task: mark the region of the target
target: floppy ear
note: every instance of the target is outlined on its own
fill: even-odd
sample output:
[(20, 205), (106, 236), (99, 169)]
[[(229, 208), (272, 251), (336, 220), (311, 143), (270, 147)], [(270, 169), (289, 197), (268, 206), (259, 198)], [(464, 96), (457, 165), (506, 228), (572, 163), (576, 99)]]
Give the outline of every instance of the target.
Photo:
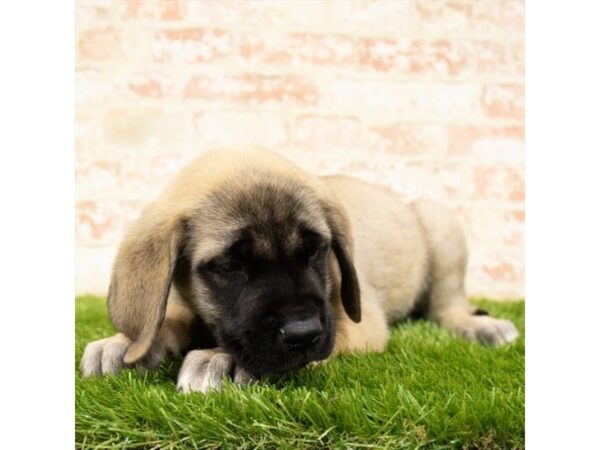
[(134, 363), (143, 357), (149, 350), (159, 330), (164, 318), (167, 300), (177, 259), (184, 236), (184, 225), (182, 220), (165, 219), (146, 211), (125, 238), (119, 250), (113, 270), (108, 297), (108, 305), (110, 317), (116, 328), (133, 340), (124, 357), (124, 363), (129, 364)]
[(347, 218), (340, 208), (329, 202), (325, 202), (325, 210), (330, 228), (332, 232), (332, 248), (336, 257), (340, 269), (341, 279), (341, 298), (344, 309), (350, 318), (357, 323), (361, 321), (360, 288), (353, 261), (352, 250), (352, 241), (350, 233), (350, 226)]

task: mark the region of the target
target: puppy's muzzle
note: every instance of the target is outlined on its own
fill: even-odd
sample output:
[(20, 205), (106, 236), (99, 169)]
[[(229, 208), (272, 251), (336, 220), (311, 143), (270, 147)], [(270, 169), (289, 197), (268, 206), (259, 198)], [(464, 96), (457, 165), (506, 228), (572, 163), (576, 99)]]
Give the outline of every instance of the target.
[(308, 319), (287, 321), (279, 330), (279, 333), (283, 342), (289, 349), (298, 351), (305, 350), (315, 345), (318, 341), (322, 333), (322, 324), (318, 317), (313, 317)]

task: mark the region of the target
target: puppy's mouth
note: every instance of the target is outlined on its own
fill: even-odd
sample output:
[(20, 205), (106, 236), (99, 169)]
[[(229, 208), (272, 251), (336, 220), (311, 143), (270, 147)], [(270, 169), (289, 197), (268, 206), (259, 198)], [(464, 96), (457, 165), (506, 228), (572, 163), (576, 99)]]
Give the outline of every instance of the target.
[(274, 332), (265, 333), (247, 332), (239, 336), (224, 340), (221, 344), (225, 351), (233, 355), (239, 365), (256, 376), (271, 374), (282, 374), (300, 369), (304, 367), (311, 362), (326, 359), (333, 350), (335, 334), (331, 323), (327, 323), (319, 335), (310, 338), (305, 342), (284, 341), (284, 336), (279, 329)]
[[(240, 365), (256, 375), (273, 374), (282, 374), (301, 369), (311, 362), (326, 359), (331, 353), (333, 345), (330, 346), (325, 343), (325, 345), (319, 343), (317, 348), (306, 350), (295, 350), (295, 349), (280, 351), (276, 353), (268, 350), (269, 354), (257, 355), (252, 352), (244, 352), (237, 354)], [(332, 340), (323, 335), (323, 341)]]

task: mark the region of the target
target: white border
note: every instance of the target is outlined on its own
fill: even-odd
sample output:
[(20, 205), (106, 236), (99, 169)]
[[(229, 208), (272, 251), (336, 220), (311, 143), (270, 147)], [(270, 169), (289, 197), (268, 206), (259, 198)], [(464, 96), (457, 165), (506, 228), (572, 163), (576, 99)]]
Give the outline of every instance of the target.
[(526, 5), (526, 318), (526, 442), (528, 450), (543, 449), (585, 449), (597, 444), (600, 371), (600, 323), (598, 319), (600, 300), (598, 281), (600, 277), (600, 138), (600, 65), (600, 29), (597, 22), (600, 9), (594, 2), (534, 2), (527, 0)]
[(3, 5), (0, 17), (0, 53), (2, 60), (0, 75), (0, 200), (2, 207), (0, 246), (2, 257), (2, 324), (0, 328), (2, 367), (1, 374), (3, 423), (2, 448), (73, 448), (74, 442), (74, 121), (74, 2), (12, 1)]

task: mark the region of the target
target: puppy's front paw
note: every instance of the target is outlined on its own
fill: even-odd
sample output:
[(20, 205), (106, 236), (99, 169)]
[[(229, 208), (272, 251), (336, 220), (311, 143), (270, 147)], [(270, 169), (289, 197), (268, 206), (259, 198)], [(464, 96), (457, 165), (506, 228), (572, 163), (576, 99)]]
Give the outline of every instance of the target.
[(248, 384), (255, 379), (252, 375), (237, 365), (231, 355), (213, 350), (196, 350), (188, 353), (184, 360), (178, 376), (177, 389), (181, 392), (185, 393), (195, 391), (206, 393), (211, 389), (220, 390), (223, 378), (230, 377), (234, 383), (242, 385)]
[[(123, 361), (124, 356), (132, 341), (123, 334), (119, 333), (111, 337), (91, 342), (86, 347), (80, 363), (80, 371), (85, 378), (93, 375), (116, 374), (126, 367)], [(165, 355), (165, 351), (163, 347), (159, 345), (155, 345), (141, 361), (133, 366), (140, 370), (152, 368), (159, 364)]]
[(111, 373), (116, 374), (124, 367), (123, 358), (126, 351), (132, 342), (124, 335), (120, 333), (111, 337), (91, 342), (86, 347), (80, 365), (80, 370), (83, 376), (86, 377)]
[(469, 316), (462, 324), (457, 327), (455, 331), (467, 338), (473, 341), (477, 341), (491, 345), (500, 345), (512, 342), (518, 337), (519, 333), (515, 326), (511, 321), (503, 319), (499, 319), (487, 316)]

